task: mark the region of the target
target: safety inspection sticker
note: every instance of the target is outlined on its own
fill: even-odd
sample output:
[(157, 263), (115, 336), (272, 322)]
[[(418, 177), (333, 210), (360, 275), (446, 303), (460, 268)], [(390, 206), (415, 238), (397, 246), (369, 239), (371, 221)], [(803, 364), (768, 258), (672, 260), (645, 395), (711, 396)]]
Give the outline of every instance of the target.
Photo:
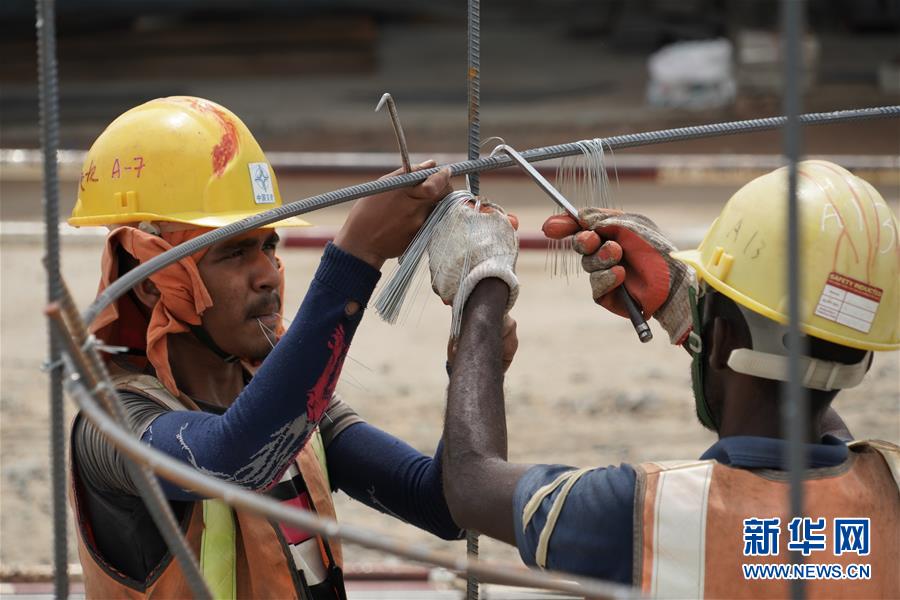
[(268, 163), (262, 162), (248, 164), (254, 199), (256, 204), (271, 204), (275, 203), (275, 196)]
[(832, 271), (829, 276), (815, 311), (816, 315), (865, 333), (869, 332), (874, 319), (884, 290)]

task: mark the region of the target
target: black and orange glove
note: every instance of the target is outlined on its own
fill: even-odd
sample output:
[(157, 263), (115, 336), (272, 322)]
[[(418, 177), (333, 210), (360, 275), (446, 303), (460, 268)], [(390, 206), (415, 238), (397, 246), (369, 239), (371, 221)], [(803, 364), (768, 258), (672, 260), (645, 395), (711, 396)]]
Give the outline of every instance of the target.
[(641, 215), (608, 209), (589, 208), (579, 211), (579, 222), (567, 215), (556, 215), (547, 219), (543, 227), (545, 236), (559, 240), (574, 234), (573, 245), (575, 251), (582, 255), (582, 267), (589, 275), (594, 301), (617, 315), (627, 317), (628, 313), (618, 294), (611, 293), (623, 283), (632, 297), (639, 305), (645, 318), (654, 317), (667, 332), (672, 343), (680, 344), (689, 333), (692, 323), (687, 289), (694, 284), (694, 273), (685, 265), (671, 258), (670, 253), (676, 249), (651, 220)]

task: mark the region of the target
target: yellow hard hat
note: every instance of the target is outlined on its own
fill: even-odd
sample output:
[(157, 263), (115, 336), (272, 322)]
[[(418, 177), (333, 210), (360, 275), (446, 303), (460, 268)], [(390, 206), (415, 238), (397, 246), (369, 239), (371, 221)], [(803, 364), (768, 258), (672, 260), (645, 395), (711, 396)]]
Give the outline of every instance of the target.
[[(167, 97), (153, 100), (129, 110), (112, 122), (93, 144), (84, 161), (76, 205), (68, 222), (75, 226), (111, 225), (144, 221), (174, 222), (201, 227), (220, 227), (281, 205), (282, 201), (274, 172), (251, 132), (235, 114), (215, 103), (195, 97)], [(271, 227), (309, 226), (307, 222), (295, 216), (266, 226)]]
[[(799, 162), (797, 190), (801, 243), (800, 253), (801, 269), (800, 328), (808, 335), (841, 345), (864, 350), (894, 350), (900, 348), (900, 253), (897, 218), (881, 196), (871, 185), (836, 164), (819, 160)], [(672, 253), (673, 257), (693, 267), (699, 279), (742, 306), (778, 323), (787, 323), (786, 263), (787, 259), (787, 169), (782, 168), (749, 182), (731, 198), (709, 230), (698, 249)]]

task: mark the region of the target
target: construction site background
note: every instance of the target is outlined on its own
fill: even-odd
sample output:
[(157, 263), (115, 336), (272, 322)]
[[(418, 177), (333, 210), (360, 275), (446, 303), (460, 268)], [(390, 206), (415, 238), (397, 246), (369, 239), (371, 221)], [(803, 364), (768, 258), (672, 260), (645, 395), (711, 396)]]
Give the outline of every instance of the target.
[[(396, 153), (395, 140), (386, 116), (372, 111), (384, 91), (394, 96), (412, 153), (464, 153), (466, 146), (466, 28), (464, 3), (370, 2), (309, 2), (220, 0), (216, 2), (58, 0), (62, 148), (83, 151), (110, 120), (131, 106), (160, 95), (186, 94), (207, 97), (230, 107), (248, 124), (266, 151)], [(632, 132), (773, 115), (781, 113), (776, 1), (544, 1), (526, 3), (504, 0), (482, 6), (481, 137), (500, 136), (519, 149)], [(511, 460), (597, 465), (698, 456), (713, 440), (694, 418), (687, 355), (669, 348), (660, 329), (650, 345), (640, 346), (628, 324), (592, 306), (584, 278), (550, 278), (544, 252), (523, 252), (518, 263), (523, 291), (513, 315), (519, 320), (520, 352), (507, 377)], [(41, 219), (40, 171), (5, 154), (0, 159), (0, 342), (0, 574), (46, 569), (51, 557), (47, 383), (39, 369), (46, 353), (46, 334), (41, 311), (45, 296), (40, 232), (26, 226)], [(443, 363), (450, 314), (423, 284), (402, 325), (389, 327), (370, 314), (357, 336), (339, 390), (364, 418), (430, 453), (440, 437), (446, 380)], [(900, 2), (826, 0), (811, 3), (804, 112), (898, 104)], [(702, 154), (719, 163), (730, 155), (776, 156), (782, 148), (778, 131), (630, 149), (617, 156), (647, 155), (648, 167), (640, 177), (623, 176), (616, 193), (619, 206), (649, 214), (681, 245), (695, 243), (731, 193), (760, 169), (652, 168), (661, 152), (673, 159)], [(726, 37), (734, 44), (737, 96), (726, 106), (698, 111), (648, 105), (647, 57), (670, 42)], [(0, 3), (0, 150), (39, 148), (33, 6), (14, 0)], [(892, 119), (804, 129), (804, 148), (810, 154), (854, 157), (896, 212), (900, 193), (900, 122)], [(880, 354), (862, 387), (842, 393), (836, 406), (858, 436), (900, 440), (900, 356)], [(520, 216), (523, 234), (535, 234), (552, 207), (532, 183), (510, 172), (484, 174), (482, 191)], [(62, 270), (81, 306), (86, 306), (96, 291), (102, 237), (89, 235), (63, 237)], [(278, 171), (287, 202), (374, 178), (380, 171), (288, 170)], [(464, 546), (439, 542), (339, 495), (339, 518), (462, 554)], [(288, 276), (286, 315), (296, 311), (318, 259), (319, 250), (283, 250)], [(74, 203), (78, 168), (62, 169), (60, 212), (66, 215)], [(310, 214), (310, 220), (327, 232), (342, 223), (347, 206)], [(346, 553), (348, 563), (396, 564), (392, 558), (351, 547)], [(518, 560), (513, 549), (482, 540), (486, 557)], [(741, 62), (746, 45), (775, 53), (775, 61)]]

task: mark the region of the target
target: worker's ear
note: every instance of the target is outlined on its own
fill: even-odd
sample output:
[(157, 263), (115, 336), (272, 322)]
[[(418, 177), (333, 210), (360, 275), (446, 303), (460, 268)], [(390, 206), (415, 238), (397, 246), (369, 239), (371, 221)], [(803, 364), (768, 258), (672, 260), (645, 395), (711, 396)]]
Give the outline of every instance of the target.
[(153, 309), (156, 304), (159, 300), (161, 295), (156, 285), (149, 279), (145, 279), (134, 287), (133, 291), (136, 297), (149, 309)]
[(716, 316), (711, 324), (711, 333), (708, 348), (708, 365), (710, 369), (721, 370), (728, 368), (727, 362), (733, 349), (737, 347), (736, 341), (734, 333), (734, 329), (727, 319)]

